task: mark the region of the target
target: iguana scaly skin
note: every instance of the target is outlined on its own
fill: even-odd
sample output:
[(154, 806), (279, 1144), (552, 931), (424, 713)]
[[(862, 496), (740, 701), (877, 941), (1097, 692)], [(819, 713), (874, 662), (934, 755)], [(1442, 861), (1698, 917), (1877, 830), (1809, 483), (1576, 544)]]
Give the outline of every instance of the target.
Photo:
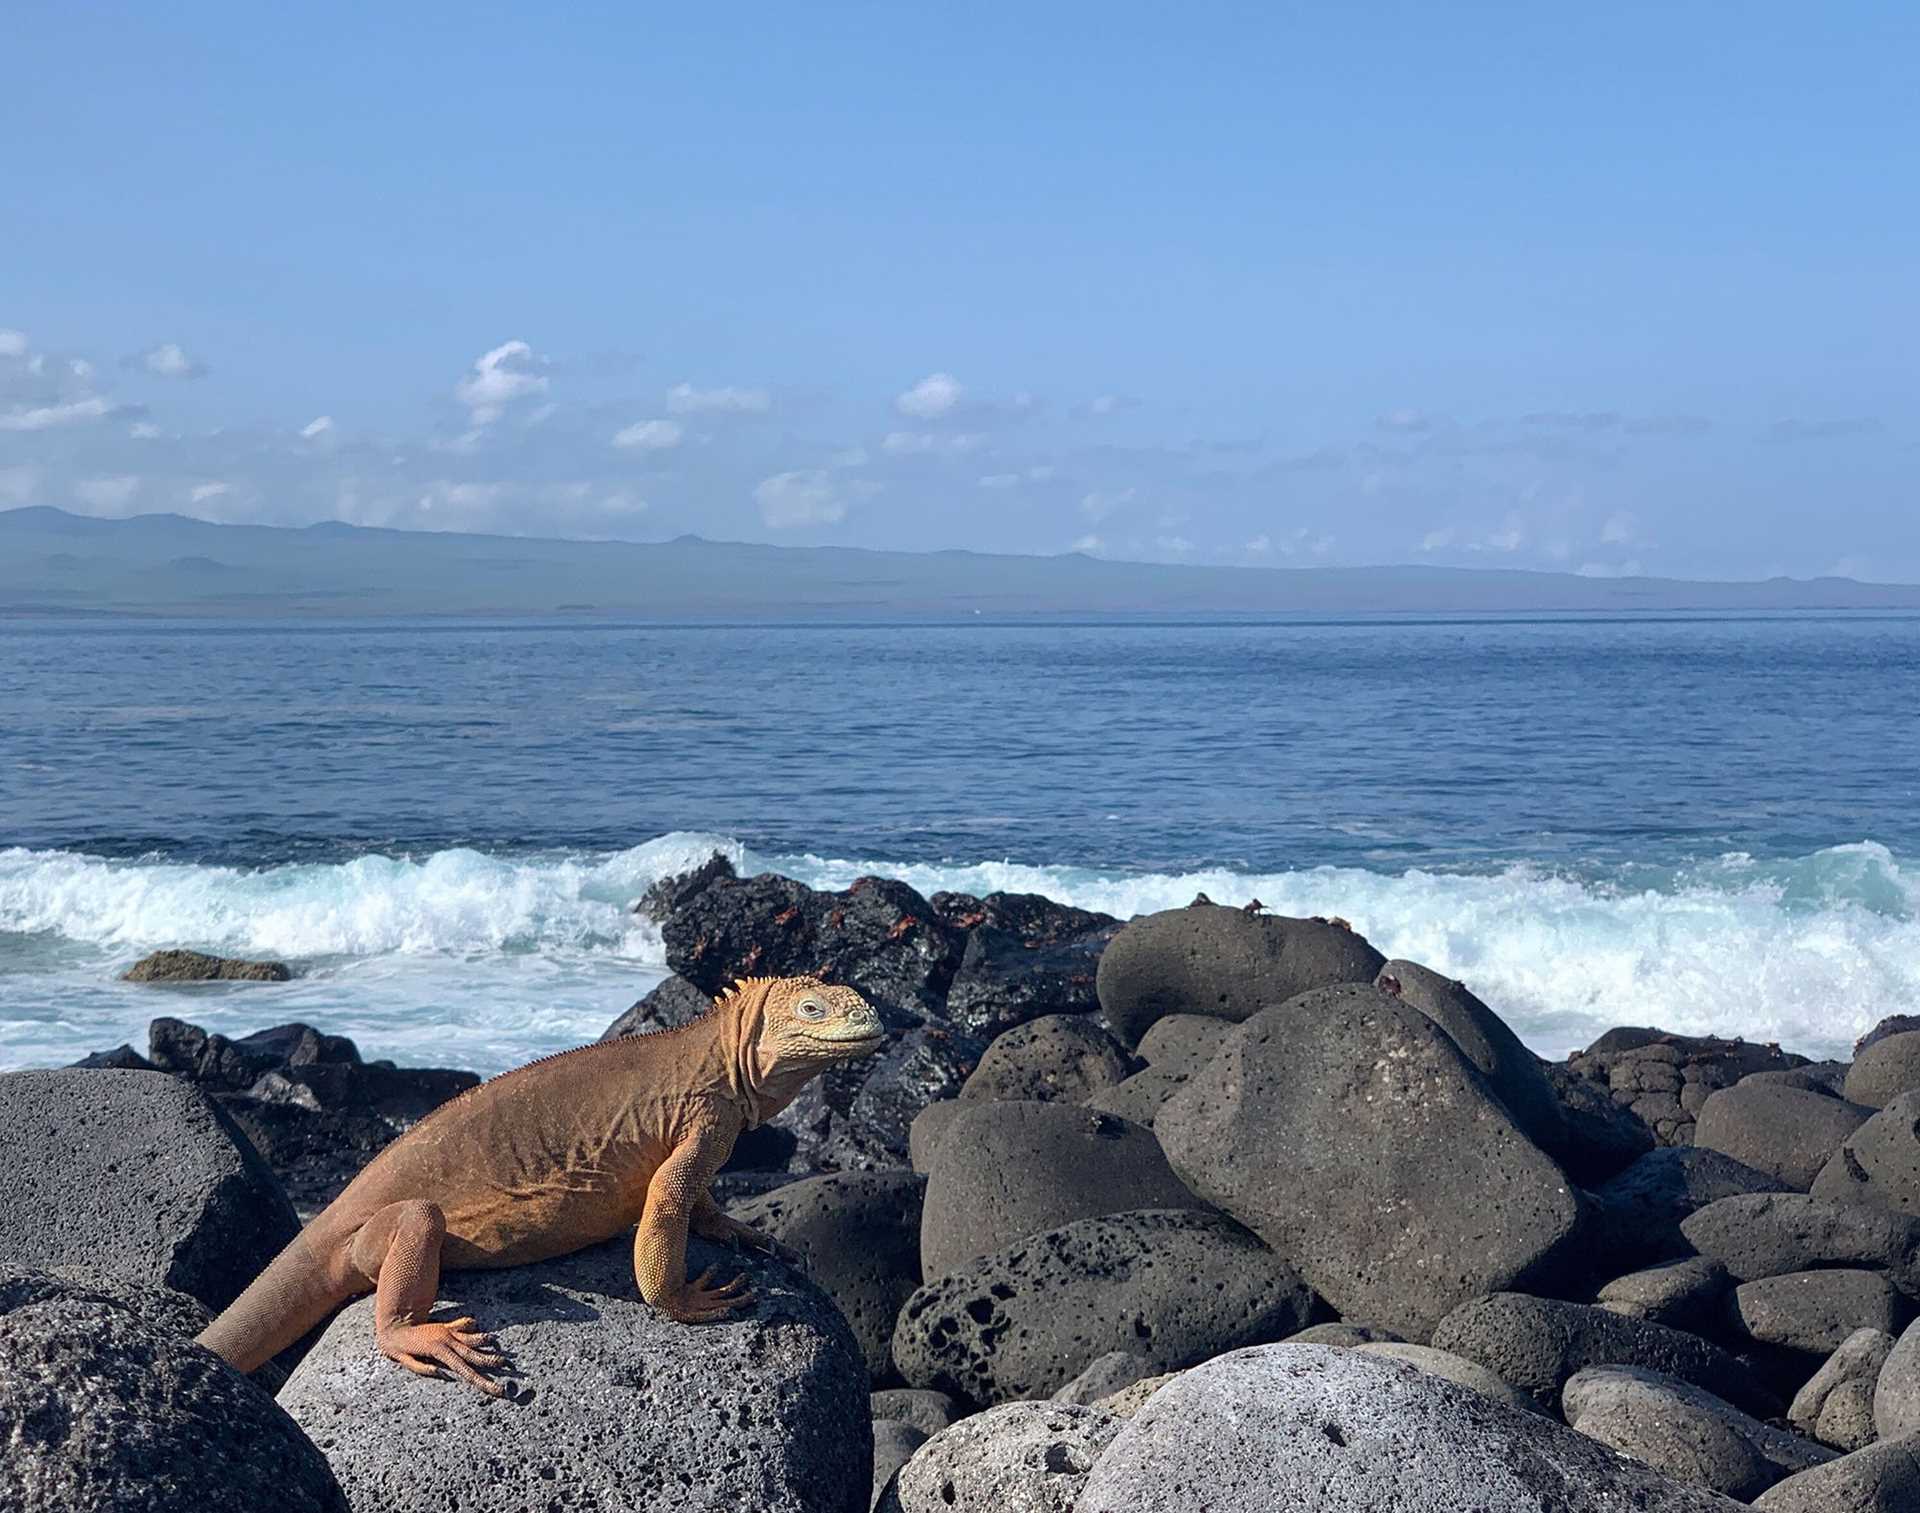
[(772, 1241), (721, 1213), (707, 1190), (740, 1134), (786, 1107), (807, 1081), (836, 1064), (877, 1051), (887, 1036), (879, 1017), (856, 991), (803, 978), (743, 980), (706, 1015), (678, 1029), (600, 1043), (551, 1056), (495, 1078), (450, 1100), (380, 1153), (198, 1338), (239, 1370), (251, 1371), (306, 1334), (348, 1298), (375, 1292), (375, 1340), (382, 1352), (416, 1374), (453, 1376), (495, 1397), (505, 1390), (488, 1373), (506, 1363), (470, 1318), (430, 1322), (442, 1267), (498, 1268), (559, 1256), (608, 1239), (637, 1223), (633, 1268), (641, 1297), (676, 1320), (697, 1324), (750, 1305), (744, 1277), (712, 1286), (712, 1270), (689, 1282), (684, 1261), (688, 1235), (770, 1249)]

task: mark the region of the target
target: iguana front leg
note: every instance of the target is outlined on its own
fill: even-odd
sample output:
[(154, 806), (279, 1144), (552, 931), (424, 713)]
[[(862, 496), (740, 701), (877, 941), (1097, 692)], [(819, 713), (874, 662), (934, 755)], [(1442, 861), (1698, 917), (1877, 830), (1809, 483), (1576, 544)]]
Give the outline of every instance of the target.
[(689, 1231), (712, 1178), (729, 1154), (738, 1129), (728, 1130), (716, 1120), (697, 1123), (655, 1172), (648, 1185), (642, 1216), (634, 1240), (635, 1279), (643, 1299), (678, 1321), (692, 1323), (720, 1319), (754, 1301), (744, 1275), (719, 1286), (711, 1286), (712, 1267), (692, 1282), (686, 1279), (686, 1248)]

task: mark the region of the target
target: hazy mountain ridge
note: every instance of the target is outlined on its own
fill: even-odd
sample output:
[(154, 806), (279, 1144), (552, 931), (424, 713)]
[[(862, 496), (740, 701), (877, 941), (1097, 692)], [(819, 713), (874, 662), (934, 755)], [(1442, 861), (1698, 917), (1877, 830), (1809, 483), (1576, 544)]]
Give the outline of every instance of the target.
[(1288, 568), (1190, 566), (1108, 561), (1074, 553), (1048, 557), (983, 554), (959, 549), (925, 553), (715, 542), (692, 536), (651, 544), (406, 531), (326, 522), (305, 528), (217, 524), (174, 514), (102, 519), (33, 506), (0, 513), (0, 613), (346, 617), (370, 615), (598, 615), (663, 619), (912, 618), (1329, 613), (1664, 610), (1920, 609), (1920, 585), (1880, 585), (1843, 578), (1728, 583), (1423, 566)]

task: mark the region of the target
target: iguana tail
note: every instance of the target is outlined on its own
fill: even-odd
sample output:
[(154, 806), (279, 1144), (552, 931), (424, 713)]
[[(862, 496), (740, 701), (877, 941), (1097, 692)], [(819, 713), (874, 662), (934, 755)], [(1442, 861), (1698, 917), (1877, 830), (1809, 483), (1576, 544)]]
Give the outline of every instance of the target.
[(243, 1373), (252, 1372), (311, 1331), (347, 1299), (373, 1289), (371, 1282), (354, 1272), (341, 1246), (316, 1239), (311, 1225), (284, 1248), (264, 1270), (196, 1339)]

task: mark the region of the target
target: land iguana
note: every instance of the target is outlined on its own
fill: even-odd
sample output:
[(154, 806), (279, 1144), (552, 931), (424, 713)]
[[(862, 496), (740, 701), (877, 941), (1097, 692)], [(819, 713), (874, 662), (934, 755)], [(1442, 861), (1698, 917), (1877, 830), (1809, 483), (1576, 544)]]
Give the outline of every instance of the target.
[(384, 1149), (198, 1338), (245, 1373), (308, 1333), (348, 1298), (375, 1292), (375, 1340), (383, 1354), (422, 1376), (452, 1376), (496, 1398), (505, 1390), (490, 1374), (506, 1363), (471, 1317), (430, 1322), (442, 1268), (500, 1268), (552, 1258), (609, 1239), (635, 1223), (634, 1272), (642, 1299), (678, 1321), (697, 1323), (721, 1318), (752, 1303), (744, 1276), (714, 1285), (712, 1267), (692, 1282), (686, 1278), (687, 1235), (771, 1250), (773, 1241), (722, 1213), (707, 1189), (741, 1133), (781, 1111), (810, 1079), (837, 1064), (873, 1053), (887, 1037), (877, 1012), (854, 989), (800, 978), (742, 980), (706, 1014), (679, 1028), (607, 1041), (544, 1058), (460, 1093)]

